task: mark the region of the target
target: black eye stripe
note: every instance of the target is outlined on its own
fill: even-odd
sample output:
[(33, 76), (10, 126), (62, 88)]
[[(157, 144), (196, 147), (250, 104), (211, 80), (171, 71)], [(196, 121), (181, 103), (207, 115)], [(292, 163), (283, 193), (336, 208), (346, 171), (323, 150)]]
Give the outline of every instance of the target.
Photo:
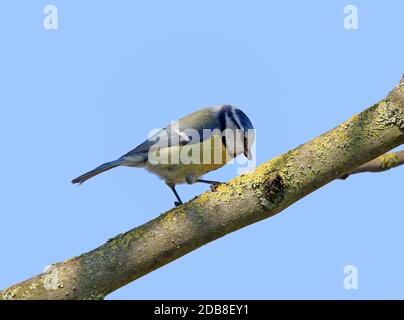
[(223, 112), (223, 109), (220, 113), (219, 111), (218, 117), (219, 127), (221, 132), (223, 132), (226, 128), (225, 112)]
[(222, 138), (222, 144), (223, 144), (226, 149), (227, 147), (227, 141), (225, 135), (223, 135)]

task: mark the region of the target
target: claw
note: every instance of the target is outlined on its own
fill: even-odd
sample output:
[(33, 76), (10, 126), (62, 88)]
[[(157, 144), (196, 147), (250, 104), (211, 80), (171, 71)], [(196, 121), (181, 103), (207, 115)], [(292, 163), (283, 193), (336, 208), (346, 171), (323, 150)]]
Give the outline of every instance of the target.
[(215, 192), (217, 188), (221, 185), (223, 184), (221, 183), (214, 183), (216, 184), (212, 184), (210, 187), (211, 191), (214, 192)]

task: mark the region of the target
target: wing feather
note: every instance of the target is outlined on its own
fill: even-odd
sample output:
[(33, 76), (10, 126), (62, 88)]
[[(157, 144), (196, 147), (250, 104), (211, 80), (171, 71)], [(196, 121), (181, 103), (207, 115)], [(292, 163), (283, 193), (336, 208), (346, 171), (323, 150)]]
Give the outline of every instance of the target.
[(198, 143), (200, 143), (210, 138), (214, 134), (214, 130), (221, 128), (215, 116), (215, 111), (211, 108), (205, 108), (189, 115), (171, 124), (153, 135), (135, 148), (124, 155), (123, 157), (141, 156), (147, 159), (147, 154), (153, 146), (159, 147), (182, 146)]

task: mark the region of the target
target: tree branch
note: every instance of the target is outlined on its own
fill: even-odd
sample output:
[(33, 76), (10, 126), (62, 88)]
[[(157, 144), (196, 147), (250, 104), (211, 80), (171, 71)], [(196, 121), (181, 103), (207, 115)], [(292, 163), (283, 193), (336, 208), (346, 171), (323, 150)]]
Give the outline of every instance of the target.
[(261, 165), (253, 172), (242, 175), (219, 187), (213, 192), (206, 192), (183, 206), (175, 208), (147, 223), (112, 239), (105, 244), (92, 251), (55, 265), (45, 272), (0, 292), (0, 299), (99, 299), (130, 282), (174, 260), (207, 243), (248, 225), (269, 217), (280, 212), (308, 194), (394, 148), (404, 143), (404, 77), (399, 85), (383, 100), (328, 132), (315, 139)]
[(350, 175), (359, 173), (368, 172), (379, 172), (386, 171), (401, 165), (404, 165), (404, 151), (400, 151), (398, 152), (394, 152), (385, 154), (361, 166), (342, 176), (341, 179), (347, 179)]

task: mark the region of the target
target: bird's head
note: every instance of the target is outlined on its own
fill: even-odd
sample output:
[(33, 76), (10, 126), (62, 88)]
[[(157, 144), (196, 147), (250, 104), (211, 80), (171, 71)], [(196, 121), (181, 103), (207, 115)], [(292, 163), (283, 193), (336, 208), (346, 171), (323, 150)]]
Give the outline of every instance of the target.
[(222, 105), (218, 114), (219, 122), (223, 137), (223, 142), (230, 153), (235, 155), (235, 157), (243, 153), (250, 161), (252, 158), (252, 153), (251, 149), (255, 139), (255, 130), (250, 120), (245, 113), (238, 108), (230, 105)]

